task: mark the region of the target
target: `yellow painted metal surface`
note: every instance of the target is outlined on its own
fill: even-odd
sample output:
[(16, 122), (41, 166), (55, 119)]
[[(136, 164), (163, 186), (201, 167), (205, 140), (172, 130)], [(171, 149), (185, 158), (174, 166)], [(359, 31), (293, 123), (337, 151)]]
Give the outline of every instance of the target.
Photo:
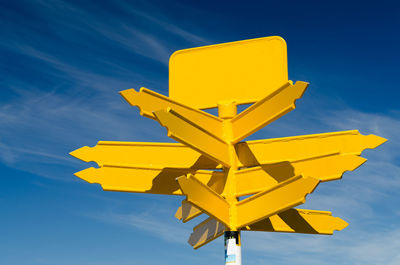
[(192, 175), (188, 175), (181, 177), (177, 178), (177, 180), (183, 192), (183, 193), (187, 195), (187, 201), (201, 209), (209, 215), (213, 217), (228, 226), (230, 222), (229, 208), (230, 206), (228, 202), (216, 192), (211, 189), (206, 185), (205, 185)]
[(223, 234), (225, 230), (225, 226), (221, 223), (216, 220), (216, 219), (210, 217), (205, 220), (193, 228), (193, 231), (190, 236), (188, 240), (188, 243), (195, 249), (197, 249), (206, 244), (217, 238)]
[(286, 43), (280, 36), (268, 37), (213, 45), (177, 51), (171, 56), (169, 66), (169, 96), (173, 99), (199, 109), (217, 107), (218, 101), (234, 101), (239, 104), (255, 102), (259, 100), (288, 81), (287, 66)]
[(175, 178), (186, 174), (186, 172), (181, 170), (169, 170), (145, 168), (123, 167), (105, 166), (97, 169), (92, 167), (79, 172), (75, 173), (76, 176), (90, 183), (97, 183), (101, 185), (104, 190), (115, 191), (124, 191), (129, 192), (148, 193), (161, 194), (178, 195), (182, 194), (179, 187), (175, 182)]
[(277, 119), (296, 108), (294, 103), (297, 99), (301, 98), (309, 83), (299, 81), (293, 86), (290, 81), (275, 90), (271, 91), (271, 93), (242, 112), (231, 119), (233, 135), (232, 143), (236, 143), (240, 141)]
[(105, 165), (99, 168), (89, 168), (76, 173), (74, 174), (78, 177), (90, 183), (97, 183), (101, 185), (104, 190), (113, 191), (120, 191), (142, 193), (162, 194), (171, 195), (183, 195), (176, 180), (176, 178), (190, 174), (194, 174), (198, 180), (207, 185), (216, 192), (222, 192), (224, 184), (223, 176), (221, 176), (221, 172), (215, 172), (202, 170), (194, 171), (190, 169), (164, 168), (141, 167), (124, 165), (116, 166), (109, 166)]
[(226, 200), (216, 192), (201, 182), (195, 177), (191, 175), (178, 177), (177, 180), (184, 194), (187, 194), (187, 201), (232, 229), (239, 229), (250, 224), (266, 218), (279, 212), (296, 206), (305, 202), (305, 198), (307, 194), (311, 193), (318, 184), (319, 180), (309, 177), (296, 176), (289, 179), (242, 201), (232, 203)]
[(198, 152), (188, 147), (181, 144), (169, 143), (153, 143), (131, 142), (105, 141), (99, 141), (97, 145), (93, 147), (82, 147), (70, 153), (73, 156), (86, 162), (95, 162), (100, 166), (105, 165), (133, 165), (145, 167), (146, 165), (150, 165), (161, 168), (165, 167), (178, 168), (207, 169), (214, 169), (220, 164), (202, 155)]
[(332, 216), (331, 212), (325, 211), (306, 210), (298, 209), (289, 209), (289, 210), (282, 212), (267, 219), (262, 220), (249, 226), (244, 228), (246, 230), (253, 231), (276, 232), (298, 233), (331, 235), (335, 230), (339, 231), (347, 227), (348, 223), (342, 220), (341, 218)]
[[(368, 160), (357, 155), (347, 154), (339, 155), (331, 155), (323, 156), (316, 158), (312, 158), (296, 161), (292, 163), (295, 170), (296, 174), (302, 174), (305, 176), (311, 176), (318, 179), (323, 182), (335, 180), (340, 179), (345, 171), (353, 171), (364, 163)], [(275, 170), (271, 168), (271, 171)]]
[(198, 216), (202, 214), (203, 212), (199, 209), (190, 203), (186, 200), (184, 200), (183, 199), (182, 204), (178, 209), (175, 214), (175, 217), (185, 223)]
[(294, 161), (314, 157), (336, 153), (360, 155), (364, 149), (372, 149), (384, 143), (387, 139), (374, 135), (362, 135), (356, 130), (347, 131), (309, 135), (279, 138), (263, 140), (249, 141), (237, 144), (236, 146), (239, 162), (244, 166), (253, 166), (261, 164), (267, 164), (276, 163), (284, 161)]
[[(365, 136), (356, 131), (347, 131), (343, 132), (327, 133), (313, 135), (289, 137), (273, 139), (242, 142), (235, 145), (237, 150), (239, 160), (238, 167), (247, 167), (284, 161), (294, 161), (306, 158), (317, 157), (325, 154), (336, 153), (361, 154), (362, 150), (369, 148), (374, 148), (386, 141), (385, 139), (374, 135)], [(175, 167), (199, 169), (213, 169), (219, 167), (219, 163), (182, 144), (168, 143), (153, 143), (131, 142), (105, 141), (99, 141), (95, 147), (82, 147), (70, 153), (73, 156), (86, 162), (94, 161), (100, 166), (104, 164), (111, 165), (119, 165), (124, 164), (142, 166), (150, 164), (154, 166), (163, 167)]]
[[(323, 211), (296, 209), (292, 208), (250, 225), (240, 229), (244, 231), (277, 232), (294, 233), (313, 234), (330, 235), (345, 228), (348, 224), (340, 218), (332, 216), (331, 212)], [(221, 236), (226, 231), (226, 227), (215, 219), (210, 217), (205, 220), (193, 228), (193, 231), (189, 238), (188, 243), (195, 249), (197, 249), (204, 245)]]
[(283, 182), (268, 190), (256, 194), (244, 200), (237, 202), (237, 220), (236, 227), (239, 228), (243, 227), (273, 215), (304, 203), (306, 196), (314, 190), (320, 181), (311, 177), (304, 177), (300, 175)]
[(171, 109), (161, 110), (154, 112), (155, 115), (161, 124), (167, 128), (168, 132), (168, 136), (178, 141), (187, 145), (206, 156), (228, 167), (230, 166), (230, 161), (228, 151), (228, 144), (222, 139), (212, 134), (204, 128), (201, 127), (194, 122), (190, 120)]
[(340, 179), (344, 172), (354, 170), (366, 161), (366, 159), (355, 155), (346, 155), (335, 154), (327, 156), (317, 157), (291, 162), (284, 161), (279, 163), (263, 165), (240, 170), (236, 172), (236, 196), (243, 196), (253, 194), (272, 187), (277, 184), (287, 180), (297, 175), (309, 176), (317, 179), (321, 181), (327, 181)]
[(128, 102), (133, 106), (137, 106), (140, 110), (140, 114), (144, 116), (152, 119), (156, 119), (153, 112), (164, 109), (170, 108), (186, 117), (188, 120), (195, 121), (197, 125), (206, 129), (218, 137), (222, 137), (222, 121), (221, 119), (206, 112), (190, 107), (189, 106), (175, 101), (167, 97), (145, 88), (141, 88), (139, 92), (137, 92), (133, 89), (130, 89), (119, 92), (124, 98)]
[[(287, 78), (286, 45), (281, 37), (269, 37), (177, 51), (170, 58), (170, 98), (144, 88), (138, 92), (133, 89), (124, 90), (120, 94), (133, 106), (137, 106), (143, 116), (156, 120), (167, 129), (168, 136), (181, 143), (98, 142), (93, 148), (86, 146), (71, 152), (72, 156), (87, 162), (94, 161), (100, 168), (89, 168), (75, 174), (90, 183), (99, 183), (104, 190), (186, 196), (176, 214), (176, 218), (186, 222), (204, 213), (210, 217), (195, 227), (188, 243), (197, 248), (218, 237), (226, 230), (239, 230), (323, 234), (330, 234), (345, 227), (347, 223), (328, 212), (294, 209), (292, 208), (305, 202), (306, 195), (313, 191), (320, 182), (340, 179), (345, 171), (354, 170), (367, 160), (359, 156), (364, 149), (376, 147), (385, 142), (384, 138), (373, 135), (362, 135), (357, 130), (240, 142), (248, 136), (294, 109), (296, 100), (303, 95), (308, 83), (299, 81), (294, 84)], [(241, 113), (237, 114), (237, 105), (256, 102)], [(218, 107), (219, 118), (200, 109)], [(245, 200), (238, 200), (243, 195), (250, 195)]]

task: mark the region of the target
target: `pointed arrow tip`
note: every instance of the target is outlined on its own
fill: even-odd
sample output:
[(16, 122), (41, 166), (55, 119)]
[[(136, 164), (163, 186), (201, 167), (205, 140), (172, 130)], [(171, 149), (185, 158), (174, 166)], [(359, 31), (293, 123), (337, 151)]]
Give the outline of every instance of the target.
[(131, 106), (135, 106), (135, 97), (139, 93), (132, 88), (130, 89), (128, 89), (120, 91), (119, 93)]
[(338, 217), (336, 217), (337, 223), (337, 225), (335, 229), (336, 231), (340, 231), (347, 227), (349, 224), (345, 221), (342, 219)]
[(86, 169), (75, 173), (74, 175), (81, 179), (86, 181), (90, 183), (95, 183), (95, 171), (96, 169), (92, 167)]
[(89, 162), (92, 161), (89, 157), (89, 153), (91, 149), (90, 147), (86, 146), (84, 146), (69, 153), (69, 155), (70, 155), (85, 162)]
[(179, 219), (177, 220), (182, 220), (182, 206), (180, 206), (177, 210), (175, 214), (175, 218)]
[(379, 146), (387, 141), (388, 140), (384, 138), (376, 135), (375, 135), (372, 134), (367, 136), (367, 141), (368, 147), (366, 148), (373, 149)]
[(119, 94), (124, 97), (129, 96), (129, 95), (137, 93), (135, 89), (131, 88), (130, 89), (126, 89), (126, 90), (119, 91)]
[(301, 81), (297, 81), (294, 86), (298, 92), (297, 98), (294, 100), (296, 101), (301, 98), (303, 97), (301, 96), (303, 96), (305, 92), (308, 87), (309, 83), (307, 82)]
[(355, 156), (352, 160), (350, 165), (349, 166), (348, 171), (353, 171), (359, 167), (367, 161), (367, 159), (360, 156)]
[(119, 91), (120, 96), (121, 95), (124, 95), (125, 93), (129, 93), (130, 89), (127, 89)]
[[(163, 122), (165, 122), (165, 118), (168, 114), (167, 115), (167, 110), (163, 109), (161, 109), (159, 110), (153, 111), (153, 114), (156, 118), (159, 123), (164, 127), (166, 127), (165, 123)], [(168, 128), (167, 129), (168, 131)]]

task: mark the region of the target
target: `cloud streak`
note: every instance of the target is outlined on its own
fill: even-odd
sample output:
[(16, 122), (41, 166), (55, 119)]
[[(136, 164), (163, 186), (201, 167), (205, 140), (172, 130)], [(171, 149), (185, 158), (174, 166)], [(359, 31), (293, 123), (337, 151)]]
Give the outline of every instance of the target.
[(122, 213), (109, 212), (93, 213), (89, 214), (85, 214), (85, 216), (91, 218), (104, 222), (121, 225), (128, 226), (140, 231), (148, 233), (157, 238), (169, 243), (187, 244), (187, 238), (191, 231), (189, 229), (185, 228), (178, 224), (178, 221), (174, 222), (170, 222), (170, 218), (159, 218), (168, 213), (162, 212), (153, 208), (152, 213), (149, 213), (148, 211), (140, 213), (139, 212), (120, 214)]

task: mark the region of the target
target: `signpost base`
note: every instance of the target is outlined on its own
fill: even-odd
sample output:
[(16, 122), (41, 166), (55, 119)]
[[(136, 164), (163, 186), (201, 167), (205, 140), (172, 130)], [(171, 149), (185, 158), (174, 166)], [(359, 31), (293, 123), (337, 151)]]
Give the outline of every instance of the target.
[(224, 234), (225, 254), (225, 265), (242, 265), (241, 252), (240, 231), (225, 231)]

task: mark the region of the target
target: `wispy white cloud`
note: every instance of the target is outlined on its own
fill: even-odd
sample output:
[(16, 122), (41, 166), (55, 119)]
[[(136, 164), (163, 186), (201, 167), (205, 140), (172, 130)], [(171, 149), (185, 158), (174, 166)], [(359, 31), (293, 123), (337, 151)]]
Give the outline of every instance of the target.
[(252, 261), (265, 258), (274, 257), (271, 264), (324, 264), (328, 265), (333, 264), (375, 264), (379, 265), (390, 264), (397, 264), (399, 256), (398, 250), (400, 243), (400, 230), (396, 229), (385, 229), (385, 231), (375, 232), (377, 231), (359, 231), (346, 235), (342, 232), (330, 237), (330, 236), (301, 235), (287, 234), (256, 233), (248, 232), (245, 234), (243, 239), (244, 249), (256, 256)]
[[(1, 142), (0, 146), (2, 162), (12, 167), (30, 171), (36, 167), (35, 173), (44, 176), (55, 175), (64, 175), (53, 167), (57, 164), (78, 168), (78, 161), (67, 154), (74, 149), (84, 145), (93, 146), (99, 140), (126, 140), (137, 141), (153, 139), (168, 140), (155, 132), (163, 129), (155, 122), (144, 118), (139, 115), (138, 111), (127, 104), (115, 90), (114, 97), (105, 98), (82, 95), (82, 98), (54, 93), (28, 93), (11, 103), (0, 106), (0, 130)], [(111, 104), (122, 104), (122, 108), (104, 108), (104, 106)], [(73, 172), (70, 168), (71, 179)], [(42, 163), (42, 167), (37, 166)], [(47, 165), (52, 165), (50, 169)]]
[[(13, 41), (9, 41), (1, 44), (1, 47), (8, 49), (21, 54), (38, 60), (47, 64), (57, 71), (47, 72), (43, 75), (53, 75), (61, 83), (80, 84), (72, 88), (74, 90), (84, 89), (95, 90), (102, 92), (110, 92), (111, 90), (119, 87), (124, 88), (137, 84), (129, 84), (126, 79), (121, 79), (121, 76), (125, 76), (129, 75), (138, 82), (148, 82), (148, 78), (124, 68), (110, 62), (101, 62), (110, 67), (110, 71), (113, 69), (118, 72), (118, 76), (105, 76), (96, 72), (96, 69), (88, 69), (84, 67), (70, 63), (62, 56), (53, 54), (47, 51), (42, 50), (30, 45)], [(16, 90), (21, 94), (31, 93), (32, 86), (18, 87), (8, 84), (9, 88)]]
[(145, 11), (132, 6), (125, 2), (119, 2), (122, 6), (126, 7), (129, 12), (134, 15), (144, 19), (147, 21), (159, 26), (163, 29), (186, 40), (195, 44), (202, 45), (212, 44), (211, 41), (201, 36), (197, 35), (178, 26), (168, 21), (170, 20), (164, 16), (163, 19), (157, 18), (163, 15), (162, 14), (158, 14), (158, 17), (154, 15), (151, 15)]
[[(83, 6), (60, 0), (55, 1), (38, 1), (31, 7), (33, 12), (48, 25), (49, 29), (55, 28), (48, 33), (58, 36), (57, 43), (60, 48), (55, 50), (55, 40), (32, 30), (37, 28), (18, 28), (20, 35), (11, 34), (0, 44), (0, 48), (37, 60), (39, 66), (35, 69), (44, 78), (48, 77), (57, 84), (50, 87), (44, 87), (26, 82), (22, 79), (6, 79), (1, 88), (14, 92), (18, 96), (0, 106), (0, 126), (1, 152), (0, 159), (9, 166), (32, 169), (31, 163), (66, 163), (67, 153), (81, 142), (91, 146), (98, 140), (119, 140), (168, 139), (158, 136), (157, 130), (164, 131), (155, 123), (139, 117), (138, 112), (121, 99), (117, 92), (131, 87), (138, 88), (143, 85), (149, 85), (161, 91), (168, 85), (159, 81), (158, 74), (151, 76), (140, 71), (143, 67), (134, 61), (130, 65), (122, 64), (110, 54), (103, 54), (90, 53), (98, 47), (89, 47), (83, 46), (95, 40), (106, 49), (104, 41), (113, 47), (124, 46), (126, 56), (137, 54), (161, 62), (166, 66), (168, 62), (168, 57), (177, 43), (164, 37), (169, 35), (181, 37), (190, 42), (205, 42), (202, 38), (188, 32), (168, 21), (167, 16), (150, 14), (129, 5), (125, 6), (131, 16), (135, 16), (139, 19), (128, 20), (107, 12), (102, 17)], [(69, 45), (79, 47), (81, 55), (71, 54), (71, 50), (59, 51)], [(142, 20), (151, 25), (149, 31), (142, 31), (136, 20)], [(86, 44), (77, 46), (76, 36), (86, 39)], [(43, 169), (40, 175), (53, 175), (43, 172), (50, 169)], [(25, 136), (29, 132), (30, 137)]]
[[(48, 46), (49, 41), (46, 37), (28, 30), (24, 39), (6, 38), (0, 47), (34, 59), (50, 67), (42, 70), (43, 77), (49, 76), (60, 84), (53, 87), (39, 87), (20, 80), (11, 79), (4, 83), (4, 88), (14, 92), (18, 96), (11, 101), (0, 106), (0, 116), (1, 158), (4, 163), (22, 169), (35, 167), (38, 171), (40, 167), (29, 165), (33, 163), (67, 163), (67, 153), (80, 144), (92, 145), (98, 140), (131, 140), (156, 139), (169, 140), (165, 137), (158, 136), (157, 130), (164, 131), (158, 125), (139, 116), (137, 110), (132, 108), (117, 94), (118, 90), (126, 89), (132, 87), (138, 88), (143, 84), (151, 84), (157, 89), (165, 88), (168, 84), (161, 84), (157, 79), (145, 75), (138, 71), (142, 66), (133, 62), (134, 69), (128, 69), (113, 59), (108, 61), (106, 56), (93, 56), (83, 58), (96, 61), (102, 66), (101, 70), (71, 59), (68, 53), (64, 54)], [(105, 20), (83, 8), (64, 1), (40, 1), (33, 8), (50, 27), (69, 29), (78, 34), (100, 38), (105, 38), (114, 45), (122, 45), (129, 51), (162, 62), (166, 65), (174, 43), (162, 41), (158, 34), (143, 32), (132, 22), (115, 17)], [(160, 30), (167, 26), (174, 29), (165, 31), (174, 35), (185, 34), (195, 39), (194, 35), (180, 31), (178, 27), (146, 15), (147, 23), (153, 23)], [(72, 33), (67, 30), (59, 36), (67, 43), (74, 44), (74, 40), (67, 37)], [(37, 174), (49, 176), (49, 169), (43, 169), (43, 172)], [(138, 17), (143, 18), (144, 12), (136, 11)], [(104, 67), (107, 67), (107, 75), (104, 74)], [(25, 136), (29, 132), (30, 137)]]
[[(56, 1), (39, 1), (34, 8), (37, 12), (41, 14), (41, 18), (47, 21), (50, 27), (59, 28), (61, 23), (63, 28), (67, 28), (77, 33), (88, 37), (92, 37), (102, 40), (106, 40), (113, 45), (117, 45), (129, 52), (146, 57), (161, 63), (167, 66), (169, 57), (176, 48), (175, 43), (168, 40), (172, 37), (179, 36), (183, 42), (188, 42), (192, 45), (203, 45), (210, 42), (203, 37), (194, 34), (171, 22), (167, 16), (160, 12), (152, 14), (147, 12), (136, 5), (132, 5), (122, 1), (115, 3), (131, 16), (138, 19), (128, 19), (106, 12), (101, 14), (93, 13), (93, 11), (66, 1), (58, 0)], [(65, 33), (55, 31), (54, 33), (69, 42), (75, 43), (74, 39), (66, 39)], [(146, 32), (142, 30), (143, 23), (148, 25)], [(75, 18), (71, 24), (71, 17)], [(36, 43), (38, 47), (40, 47), (40, 43)]]
[[(190, 234), (190, 230), (182, 226), (176, 222), (171, 222), (169, 218), (161, 217), (167, 213), (156, 210), (153, 209), (152, 213), (146, 212), (138, 212), (125, 214), (110, 212), (94, 213), (88, 214), (84, 214), (88, 217), (104, 222), (128, 226), (130, 226), (135, 229), (146, 232), (157, 238), (162, 240), (166, 242), (183, 244), (187, 244), (187, 238)], [(170, 212), (168, 216), (172, 216)]]

